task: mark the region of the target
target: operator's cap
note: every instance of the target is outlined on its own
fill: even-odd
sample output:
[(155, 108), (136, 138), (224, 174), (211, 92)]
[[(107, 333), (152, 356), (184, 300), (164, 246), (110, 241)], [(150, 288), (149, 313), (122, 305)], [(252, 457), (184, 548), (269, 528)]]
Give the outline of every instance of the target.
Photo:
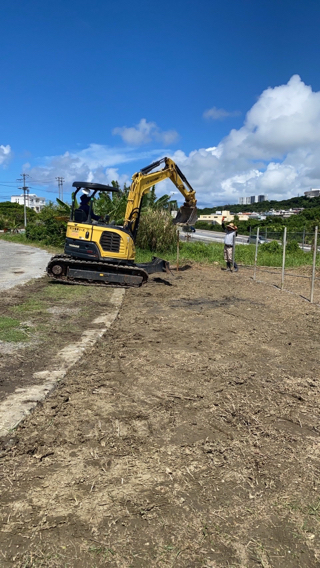
[(83, 188), (82, 190), (82, 194), (83, 193), (88, 196), (90, 195), (90, 190), (86, 188)]
[(237, 226), (232, 223), (231, 223), (227, 225), (227, 229), (236, 230), (237, 230)]

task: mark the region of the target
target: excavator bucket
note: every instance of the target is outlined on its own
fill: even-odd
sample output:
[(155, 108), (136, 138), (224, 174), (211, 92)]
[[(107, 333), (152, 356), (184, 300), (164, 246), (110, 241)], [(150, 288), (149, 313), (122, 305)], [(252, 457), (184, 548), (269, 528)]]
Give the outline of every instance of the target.
[(176, 217), (174, 218), (173, 222), (174, 224), (189, 225), (194, 225), (197, 220), (197, 208), (186, 205), (183, 205), (179, 210)]

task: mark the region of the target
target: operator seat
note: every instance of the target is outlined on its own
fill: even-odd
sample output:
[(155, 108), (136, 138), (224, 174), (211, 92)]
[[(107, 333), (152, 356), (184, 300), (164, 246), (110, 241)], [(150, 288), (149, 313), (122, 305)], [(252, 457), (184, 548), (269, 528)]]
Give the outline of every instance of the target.
[(74, 212), (74, 221), (77, 223), (83, 223), (87, 221), (87, 215), (85, 211), (81, 209), (76, 209)]

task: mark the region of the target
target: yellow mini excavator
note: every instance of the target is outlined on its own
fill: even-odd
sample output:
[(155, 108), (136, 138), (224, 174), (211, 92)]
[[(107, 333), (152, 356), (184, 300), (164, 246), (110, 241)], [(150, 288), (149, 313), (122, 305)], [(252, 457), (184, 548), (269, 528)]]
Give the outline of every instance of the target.
[[(100, 184), (84, 182), (74, 182), (72, 186), (76, 188), (73, 196), (70, 219), (67, 226), (64, 254), (52, 257), (47, 267), (47, 272), (50, 277), (62, 282), (77, 284), (89, 284), (130, 287), (143, 285), (148, 279), (148, 274), (167, 271), (169, 267), (167, 261), (154, 257), (150, 263), (135, 264), (135, 244), (140, 218), (142, 199), (152, 186), (167, 178), (173, 182), (185, 198), (185, 202), (178, 212), (173, 222), (180, 225), (193, 225), (197, 218), (195, 192), (177, 165), (170, 158), (164, 158), (142, 169), (133, 175), (128, 197), (125, 218), (123, 226), (108, 224), (108, 219), (98, 219), (93, 211), (93, 200), (96, 193), (120, 191), (116, 188)], [(76, 196), (81, 190), (86, 194), (85, 205), (81, 204), (80, 208), (76, 208)], [(162, 162), (165, 166), (159, 170), (153, 172)]]

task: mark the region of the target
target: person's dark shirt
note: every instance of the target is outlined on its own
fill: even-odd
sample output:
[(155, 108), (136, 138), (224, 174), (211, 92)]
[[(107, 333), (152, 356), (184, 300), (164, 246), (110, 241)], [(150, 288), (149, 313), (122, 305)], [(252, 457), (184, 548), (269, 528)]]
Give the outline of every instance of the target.
[[(89, 215), (90, 207), (89, 202), (90, 204), (90, 196), (86, 195), (82, 195), (80, 199), (81, 203), (79, 209), (83, 210), (86, 214), (88, 218)], [(99, 218), (99, 216), (95, 215), (92, 210), (91, 215), (91, 219), (98, 220)]]

